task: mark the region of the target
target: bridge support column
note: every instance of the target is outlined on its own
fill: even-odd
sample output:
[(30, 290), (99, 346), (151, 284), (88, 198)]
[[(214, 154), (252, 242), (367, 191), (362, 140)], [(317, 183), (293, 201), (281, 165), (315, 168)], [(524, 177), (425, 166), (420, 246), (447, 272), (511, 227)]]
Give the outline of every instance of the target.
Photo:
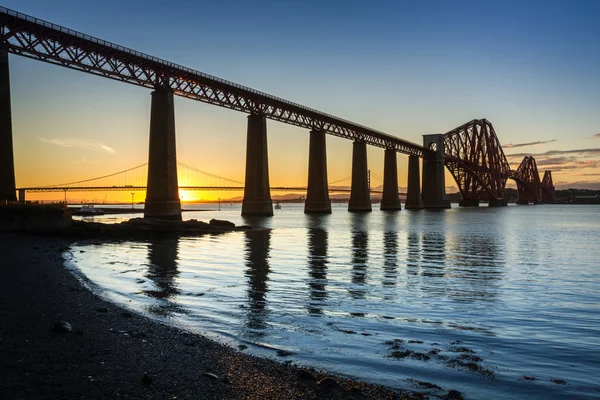
[(380, 209), (386, 211), (401, 210), (401, 202), (399, 198), (398, 191), (397, 166), (397, 155), (395, 150), (386, 148), (384, 158), (384, 176), (382, 200), (381, 199)]
[(349, 212), (371, 212), (372, 210), (370, 195), (370, 190), (368, 181), (367, 158), (367, 151), (366, 142), (360, 141), (354, 141), (353, 146), (352, 175), (351, 192), (348, 209)]
[(432, 135), (423, 135), (423, 147), (434, 150), (434, 154), (425, 154), (423, 160), (422, 193), (423, 206), (427, 209), (444, 209), (452, 207), (447, 199), (445, 194), (444, 153), (444, 134), (434, 134)]
[(22, 204), (25, 204), (26, 202), (26, 193), (24, 189), (19, 189), (18, 192), (18, 202)]
[(244, 195), (242, 206), (242, 216), (258, 215), (263, 216), (273, 216), (273, 207), (270, 193), (267, 140), (266, 117), (261, 115), (252, 114), (248, 116), (247, 135), (246, 165)]
[(308, 183), (304, 212), (308, 214), (327, 213), (331, 213), (331, 203), (328, 190), (326, 151), (326, 133), (322, 130), (312, 130), (310, 133), (309, 158)]
[(178, 188), (174, 107), (173, 91), (168, 88), (157, 88), (152, 94), (150, 130), (147, 189), (144, 210), (144, 217), (149, 218), (175, 220), (181, 220), (181, 207)]
[(420, 161), (418, 156), (414, 155), (410, 155), (408, 161), (408, 179), (407, 196), (405, 204), (405, 209), (422, 209), (423, 207), (420, 190)]
[(479, 200), (477, 199), (464, 199), (459, 202), (459, 206), (462, 207), (479, 207)]
[(7, 49), (0, 49), (0, 200), (3, 204), (6, 201), (16, 201), (16, 190), (14, 164), (14, 158), (12, 136), (11, 106), (10, 91), (9, 63)]
[(507, 206), (507, 202), (504, 200), (499, 200), (493, 199), (495, 200), (490, 200), (488, 203), (488, 207), (500, 207)]

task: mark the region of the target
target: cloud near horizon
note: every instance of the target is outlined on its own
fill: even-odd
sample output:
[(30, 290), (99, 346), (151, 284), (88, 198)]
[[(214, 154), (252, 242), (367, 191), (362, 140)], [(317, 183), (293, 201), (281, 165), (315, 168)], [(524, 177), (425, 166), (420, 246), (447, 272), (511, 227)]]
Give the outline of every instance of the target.
[(581, 189), (600, 190), (600, 181), (596, 180), (597, 181), (586, 181), (564, 182), (555, 182), (554, 185), (557, 190), (572, 189)]
[(557, 173), (572, 174), (579, 170), (586, 170), (587, 173), (591, 173), (590, 169), (600, 169), (600, 148), (591, 148), (587, 149), (559, 150), (552, 150), (545, 152), (536, 154), (530, 153), (516, 153), (506, 155), (507, 159), (513, 168), (517, 168), (523, 157), (530, 155), (534, 156), (539, 171), (546, 170), (550, 170)]
[(503, 145), (503, 148), (515, 148), (520, 147), (533, 146), (547, 143), (556, 142), (555, 138), (551, 140), (545, 141), (540, 141), (524, 143), (512, 144), (507, 144)]
[(520, 153), (506, 154), (507, 158), (523, 157), (528, 156), (534, 156), (537, 161), (537, 157), (545, 157), (554, 155), (569, 154), (573, 154), (571, 155), (578, 154), (585, 155), (589, 156), (600, 155), (600, 148), (590, 148), (588, 149), (584, 149), (562, 150), (552, 150), (542, 153)]
[(76, 139), (62, 138), (51, 138), (39, 137), (40, 142), (52, 144), (63, 147), (70, 148), (77, 148), (86, 150), (90, 150), (106, 152), (110, 154), (116, 154), (116, 150), (96, 140)]

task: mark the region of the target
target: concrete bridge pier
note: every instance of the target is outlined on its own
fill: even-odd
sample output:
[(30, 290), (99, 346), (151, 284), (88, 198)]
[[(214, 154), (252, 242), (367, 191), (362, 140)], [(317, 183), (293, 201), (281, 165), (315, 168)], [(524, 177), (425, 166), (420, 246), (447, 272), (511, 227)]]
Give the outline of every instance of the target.
[(405, 209), (422, 209), (423, 207), (420, 190), (420, 161), (418, 156), (414, 155), (410, 155), (408, 161), (408, 181), (407, 196), (405, 204)]
[(433, 150), (435, 154), (425, 154), (423, 160), (422, 193), (423, 206), (427, 209), (444, 209), (452, 207), (447, 199), (445, 191), (444, 138), (444, 134), (434, 134), (432, 135), (423, 135), (423, 147)]
[(251, 114), (248, 116), (247, 135), (246, 165), (244, 195), (242, 206), (242, 216), (250, 216), (254, 215), (263, 216), (273, 216), (273, 209), (270, 191), (268, 161), (266, 119), (265, 115)]
[(397, 158), (396, 151), (392, 149), (386, 149), (384, 157), (384, 173), (383, 192), (380, 207), (381, 210), (388, 211), (401, 210), (401, 202), (399, 198), (398, 191), (397, 166)]
[(11, 104), (10, 93), (9, 61), (7, 49), (0, 49), (0, 201), (3, 203), (7, 201), (17, 201), (16, 190), (14, 164), (14, 158), (12, 136)]
[(175, 220), (181, 220), (181, 207), (178, 188), (174, 107), (173, 91), (169, 88), (156, 88), (152, 93), (150, 131), (147, 189), (144, 210), (144, 218)]
[(352, 173), (351, 193), (349, 202), (348, 211), (351, 212), (372, 212), (368, 179), (367, 160), (367, 151), (366, 142), (362, 141), (354, 141), (353, 146)]
[(324, 131), (316, 129), (310, 132), (309, 159), (307, 194), (305, 204), (304, 213), (309, 214), (324, 214), (331, 213), (331, 202), (329, 197), (327, 173), (326, 150), (326, 135)]

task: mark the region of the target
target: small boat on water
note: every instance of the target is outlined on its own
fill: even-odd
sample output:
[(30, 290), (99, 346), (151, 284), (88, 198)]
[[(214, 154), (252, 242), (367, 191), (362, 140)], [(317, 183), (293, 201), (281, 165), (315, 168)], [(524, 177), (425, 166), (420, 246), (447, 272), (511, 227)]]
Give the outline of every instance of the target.
[(281, 209), (281, 204), (280, 206), (279, 202), (277, 202), (274, 207), (276, 209)]
[(83, 205), (81, 208), (77, 209), (72, 212), (72, 215), (79, 216), (90, 216), (103, 215), (106, 213), (101, 208), (97, 208), (96, 209), (94, 205)]

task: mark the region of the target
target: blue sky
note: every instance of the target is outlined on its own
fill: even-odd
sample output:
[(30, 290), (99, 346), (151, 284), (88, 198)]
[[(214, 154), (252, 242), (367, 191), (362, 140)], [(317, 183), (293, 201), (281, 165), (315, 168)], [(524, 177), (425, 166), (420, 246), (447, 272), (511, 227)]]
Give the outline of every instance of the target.
[[(600, 138), (592, 138), (600, 129), (600, 1), (182, 1), (106, 2), (9, 0), (3, 6), (325, 111), (418, 143), (422, 134), (445, 132), (474, 118), (486, 118), (492, 122), (503, 145), (550, 141), (554, 142), (504, 150), (508, 154), (600, 148)], [(149, 91), (14, 56), (11, 65), (17, 179), (53, 181), (92, 174), (109, 161), (117, 170), (145, 162), (149, 116)], [(206, 171), (218, 166), (217, 172), (235, 179), (243, 176), (245, 117), (238, 113), (178, 98), (176, 109), (179, 159)], [(272, 183), (297, 183), (306, 182), (308, 137), (303, 130), (276, 123), (269, 123), (269, 144), (271, 171), (286, 169), (285, 177), (272, 172)], [(558, 165), (556, 182), (600, 181), (600, 152), (586, 152), (582, 157), (596, 164), (577, 165), (579, 155), (571, 153)], [(328, 137), (329, 176), (333, 180), (350, 171), (351, 143)], [(116, 151), (112, 153), (89, 149), (59, 148), (43, 153), (54, 145), (38, 138), (98, 140)], [(369, 165), (380, 174), (383, 167), (383, 150), (369, 149)], [(33, 142), (41, 155), (36, 165), (27, 165), (25, 155)], [(400, 184), (405, 183), (404, 158), (400, 158)], [(75, 171), (68, 165), (79, 160), (83, 164)], [(224, 152), (231, 160), (223, 164)]]

